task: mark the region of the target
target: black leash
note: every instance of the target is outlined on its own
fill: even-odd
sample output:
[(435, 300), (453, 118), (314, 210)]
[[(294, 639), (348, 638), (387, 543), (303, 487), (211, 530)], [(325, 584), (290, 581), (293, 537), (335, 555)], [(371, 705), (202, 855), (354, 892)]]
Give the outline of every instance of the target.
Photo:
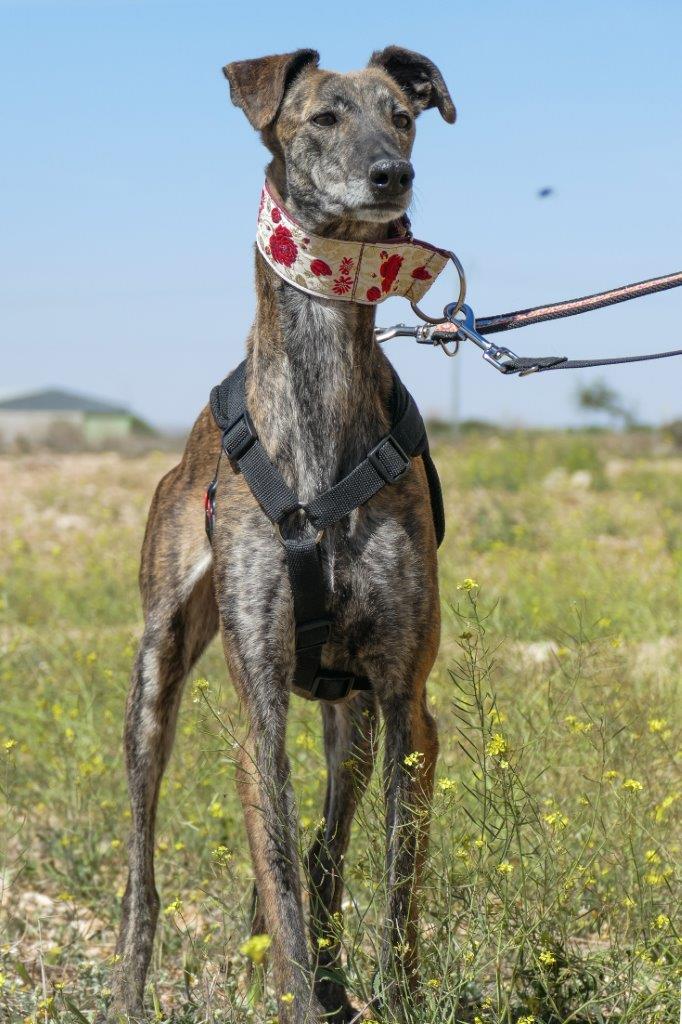
[(482, 350), (484, 359), (504, 374), (516, 374), (520, 377), (539, 372), (558, 369), (577, 369), (624, 364), (661, 359), (682, 355), (682, 349), (673, 350), (651, 354), (587, 360), (571, 360), (564, 356), (554, 357), (521, 357), (508, 348), (489, 341), (484, 335), (515, 329), (537, 323), (576, 315), (647, 295), (682, 286), (682, 271), (584, 297), (494, 316), (476, 318), (470, 307), (458, 301), (445, 307), (443, 322), (413, 327), (401, 325), (377, 332), (377, 339), (382, 342), (398, 336), (413, 336), (419, 344), (439, 345), (450, 357), (456, 355), (462, 340), (470, 340)]
[[(352, 691), (371, 689), (369, 680), (346, 671), (321, 668), (322, 649), (332, 636), (333, 622), (328, 610), (321, 542), (325, 530), (367, 502), (384, 487), (401, 479), (411, 468), (413, 457), (422, 456), (428, 477), (437, 543), (441, 543), (444, 533), (444, 513), (438, 476), (430, 456), (425, 426), (415, 402), (394, 371), (391, 405), (391, 429), (355, 468), (331, 488), (304, 505), (287, 484), (276, 466), (271, 463), (255, 429), (247, 408), (245, 388), (246, 366), (245, 360), (219, 385), (212, 390), (210, 401), (213, 416), (222, 433), (222, 450), (243, 475), (251, 491), (274, 528), (284, 549), (293, 598), (296, 629), (296, 665), (293, 684), (309, 697), (329, 701), (344, 700)], [(206, 530), (211, 541), (215, 522), (217, 473), (206, 493)]]

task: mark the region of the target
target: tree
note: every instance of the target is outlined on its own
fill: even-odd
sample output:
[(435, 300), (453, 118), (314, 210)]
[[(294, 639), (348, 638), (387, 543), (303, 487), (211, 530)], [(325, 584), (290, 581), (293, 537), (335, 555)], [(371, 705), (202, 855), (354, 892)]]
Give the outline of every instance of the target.
[(599, 380), (580, 388), (577, 393), (577, 404), (581, 409), (603, 412), (610, 416), (613, 421), (621, 423), (624, 428), (632, 428), (637, 422), (634, 414), (618, 393), (603, 381)]

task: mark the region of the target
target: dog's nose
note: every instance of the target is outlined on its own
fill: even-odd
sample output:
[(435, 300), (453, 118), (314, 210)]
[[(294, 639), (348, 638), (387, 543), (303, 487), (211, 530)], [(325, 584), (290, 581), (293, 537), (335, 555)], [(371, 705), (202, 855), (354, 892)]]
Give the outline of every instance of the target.
[(369, 178), (372, 188), (377, 195), (389, 197), (393, 196), (397, 197), (407, 192), (411, 188), (414, 177), (414, 169), (409, 161), (400, 159), (382, 159), (372, 164), (369, 170)]

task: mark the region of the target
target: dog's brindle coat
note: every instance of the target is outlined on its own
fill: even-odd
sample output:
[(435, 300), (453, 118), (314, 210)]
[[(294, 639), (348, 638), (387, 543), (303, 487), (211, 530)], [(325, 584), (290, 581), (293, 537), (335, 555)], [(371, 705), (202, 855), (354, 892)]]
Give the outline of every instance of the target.
[[(193, 427), (181, 463), (161, 480), (152, 503), (143, 546), (140, 582), (146, 625), (133, 670), (126, 717), (125, 742), (132, 813), (128, 880), (119, 939), (114, 1012), (142, 1015), (143, 990), (159, 908), (153, 865), (154, 825), (160, 782), (170, 754), (184, 679), (218, 629), (248, 725), (237, 774), (258, 892), (258, 928), (270, 933), (277, 996), (292, 992), (294, 999), (279, 1003), (281, 1024), (350, 1020), (354, 1014), (341, 984), (315, 977), (306, 945), (297, 852), (296, 819), (284, 738), (295, 658), (292, 597), (282, 547), (243, 479), (224, 457), (220, 469), (213, 550), (205, 537), (201, 512), (203, 491), (214, 472), (221, 437), (207, 408)], [(426, 845), (424, 805), (431, 798), (437, 749), (436, 726), (426, 706), (425, 685), (437, 652), (440, 628), (435, 535), (422, 459), (414, 459), (411, 472), (324, 534), (321, 546), (334, 631), (323, 662), (370, 678), (373, 689), (339, 704), (321, 704), (328, 775), (323, 824), (309, 854), (313, 962), (332, 967), (339, 954), (335, 940), (320, 951), (317, 941), (341, 906), (343, 861), (354, 811), (371, 773), (378, 708), (385, 721), (386, 842), (388, 898), (383, 946), (383, 963), (395, 978), (415, 978), (417, 930), (416, 890)], [(366, 70), (342, 75), (317, 69), (318, 55), (310, 49), (226, 66), (232, 96), (273, 154), (267, 173), (289, 211), (312, 233), (355, 239), (388, 237), (411, 198), (411, 164), (407, 180), (372, 183), (368, 170), (379, 162), (406, 166), (414, 139), (414, 116), (435, 105), (447, 121), (455, 121), (454, 107), (439, 71), (427, 58), (394, 46), (374, 54)], [(268, 454), (303, 502), (311, 499), (352, 469), (387, 430), (391, 373), (373, 333), (375, 312), (371, 307), (308, 296), (281, 280), (256, 252), (257, 313), (247, 344), (247, 400), (252, 419)], [(396, 982), (388, 996), (399, 1016), (404, 987)], [(415, 767), (404, 759), (414, 750), (422, 753)]]

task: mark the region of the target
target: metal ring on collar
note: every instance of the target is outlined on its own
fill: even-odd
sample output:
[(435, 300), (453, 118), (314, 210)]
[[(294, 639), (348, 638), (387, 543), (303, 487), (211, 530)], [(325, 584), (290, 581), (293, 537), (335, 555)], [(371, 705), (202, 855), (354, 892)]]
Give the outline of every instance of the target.
[[(456, 303), (449, 305), (454, 308), (453, 317), (458, 313), (464, 303), (466, 296), (466, 277), (464, 269), (460, 261), (453, 251), (448, 251), (448, 255), (458, 273), (460, 286), (459, 295)], [(415, 302), (411, 301), (410, 304), (414, 313), (427, 323), (436, 325), (443, 322), (443, 315), (438, 318), (433, 318), (423, 312)]]

